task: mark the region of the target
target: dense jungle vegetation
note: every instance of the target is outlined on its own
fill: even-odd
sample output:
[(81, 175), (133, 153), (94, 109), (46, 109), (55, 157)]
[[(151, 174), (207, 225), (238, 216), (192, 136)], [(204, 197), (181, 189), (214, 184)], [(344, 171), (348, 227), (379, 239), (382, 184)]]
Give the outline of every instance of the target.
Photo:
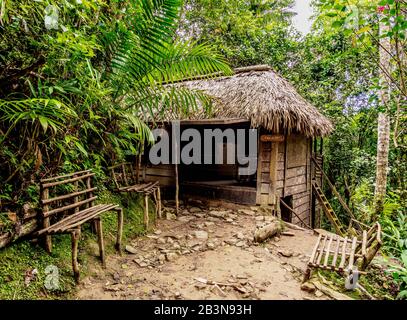
[[(164, 85), (179, 80), (216, 73), (231, 74), (232, 68), (258, 64), (268, 64), (294, 84), (298, 91), (334, 122), (335, 132), (324, 141), (325, 170), (358, 219), (364, 223), (381, 222), (384, 234), (384, 254), (398, 261), (390, 273), (398, 285), (398, 298), (407, 298), (407, 273), (406, 112), (406, 52), (407, 6), (404, 0), (313, 0), (314, 22), (311, 32), (304, 35), (294, 29), (292, 22), (294, 0), (249, 0), (127, 0), (66, 0), (60, 1), (0, 0), (0, 234), (10, 227), (9, 212), (17, 212), (17, 220), (22, 217), (24, 203), (35, 207), (38, 202), (38, 179), (47, 175), (93, 168), (103, 189), (107, 166), (118, 160), (141, 153), (143, 144), (153, 142), (147, 125), (140, 118), (143, 113), (177, 109), (191, 113), (200, 105), (210, 108), (209, 98), (199, 92)], [(381, 134), (379, 113), (388, 119), (389, 135), (385, 166), (385, 179), (378, 179), (378, 140)], [(334, 195), (327, 193), (336, 211), (346, 223), (348, 218)], [(4, 253), (8, 257), (21, 254), (21, 260), (26, 261), (27, 244), (18, 244), (25, 247)], [(0, 272), (11, 265), (11, 259), (0, 261)], [(11, 280), (0, 279), (0, 294)], [(11, 299), (16, 292), (3, 294)], [(379, 184), (385, 185), (384, 192), (380, 192)]]

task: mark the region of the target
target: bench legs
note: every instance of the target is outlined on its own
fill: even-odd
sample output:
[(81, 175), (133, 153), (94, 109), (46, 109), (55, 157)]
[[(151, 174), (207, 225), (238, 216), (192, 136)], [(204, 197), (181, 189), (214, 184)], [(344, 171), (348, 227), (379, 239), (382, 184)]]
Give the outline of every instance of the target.
[(116, 243), (115, 247), (119, 254), (121, 254), (121, 246), (123, 227), (123, 221), (124, 217), (123, 214), (123, 210), (122, 208), (118, 208), (116, 209), (118, 216), (118, 227)]
[(80, 237), (81, 231), (79, 227), (78, 229), (76, 229), (72, 230), (71, 234), (72, 244), (72, 265), (74, 274), (74, 278), (76, 283), (79, 283), (80, 277), (78, 259), (78, 245)]
[(160, 187), (158, 187), (156, 191), (157, 193), (157, 202), (158, 214), (158, 218), (161, 219), (162, 217), (161, 199), (161, 194)]
[(102, 264), (103, 268), (107, 267), (106, 266), (105, 255), (105, 250), (103, 236), (103, 226), (101, 218), (94, 219), (95, 223), (98, 240), (99, 252), (99, 254)]
[(148, 194), (144, 194), (144, 226), (146, 230), (148, 230), (149, 224), (149, 218), (148, 201)]

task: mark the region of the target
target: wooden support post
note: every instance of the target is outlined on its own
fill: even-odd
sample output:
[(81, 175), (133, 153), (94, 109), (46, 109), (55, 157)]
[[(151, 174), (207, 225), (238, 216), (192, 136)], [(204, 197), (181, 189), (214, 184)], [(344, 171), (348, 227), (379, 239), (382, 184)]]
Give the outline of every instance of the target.
[[(48, 253), (51, 253), (52, 251), (52, 240), (51, 235), (46, 235), (44, 239), (44, 243), (45, 249)], [(42, 191), (42, 198), (43, 200), (47, 200), (49, 197), (49, 190), (48, 188), (44, 188)], [(43, 219), (43, 228), (46, 228), (50, 226), (50, 219), (51, 218), (47, 217)], [(43, 205), (43, 213), (45, 214), (49, 211), (49, 207), (48, 204), (44, 204), (46, 205)]]
[(146, 193), (144, 196), (144, 207), (145, 205), (144, 212), (144, 225), (146, 230), (148, 230), (149, 224), (149, 218), (148, 201), (148, 196)]
[(103, 268), (107, 267), (106, 266), (105, 255), (105, 250), (103, 236), (103, 226), (101, 218), (97, 218), (93, 220), (95, 221), (96, 231), (98, 238), (99, 254), (102, 264)]
[(377, 253), (381, 246), (381, 245), (376, 239), (363, 257), (361, 262), (359, 266), (359, 270), (362, 271), (366, 270), (366, 269)]
[(288, 161), (288, 154), (287, 150), (288, 144), (288, 137), (286, 134), (284, 144), (284, 170), (283, 191), (283, 195), (281, 196), (285, 197), (286, 195), (286, 187), (287, 179)]
[(158, 216), (161, 220), (162, 217), (162, 213), (161, 200), (161, 194), (160, 187), (157, 187), (157, 198), (158, 212)]
[[(139, 179), (141, 164), (141, 153), (140, 153), (137, 158), (136, 175), (136, 184), (139, 184), (140, 178)], [(139, 151), (142, 152), (144, 151)]]
[(116, 209), (118, 216), (118, 229), (116, 243), (115, 247), (119, 254), (121, 254), (121, 246), (123, 227), (123, 221), (124, 219), (123, 210), (122, 208), (118, 208)]
[(175, 164), (176, 186), (175, 198), (176, 206), (176, 214), (178, 217), (179, 211), (179, 177), (178, 168), (178, 164)]
[(80, 237), (81, 232), (80, 228), (73, 230), (71, 234), (72, 246), (72, 264), (75, 282), (78, 284), (80, 280), (80, 276), (78, 260), (78, 245)]
[(155, 206), (155, 208), (154, 213), (155, 211), (154, 219), (154, 223), (155, 227), (157, 227), (158, 221), (158, 207), (157, 192), (157, 188), (154, 188), (152, 192), (154, 200)]
[(310, 280), (312, 272), (312, 269), (310, 267), (306, 267), (308, 268), (306, 269), (302, 283), (304, 283), (308, 281), (309, 280)]

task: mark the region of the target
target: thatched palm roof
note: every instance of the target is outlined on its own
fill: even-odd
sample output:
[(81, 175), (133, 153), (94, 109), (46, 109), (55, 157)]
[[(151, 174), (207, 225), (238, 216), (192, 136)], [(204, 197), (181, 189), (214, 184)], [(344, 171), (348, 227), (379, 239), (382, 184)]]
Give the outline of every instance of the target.
[[(233, 76), (209, 79), (188, 81), (177, 84), (188, 88), (201, 90), (213, 98), (213, 108), (211, 118), (222, 119), (236, 118), (249, 120), (254, 128), (262, 127), (275, 133), (292, 132), (301, 133), (309, 137), (324, 136), (328, 135), (333, 129), (332, 123), (313, 106), (297, 93), (294, 87), (286, 80), (275, 72), (268, 66), (255, 66), (236, 69)], [(196, 113), (188, 119), (205, 118), (205, 115)]]

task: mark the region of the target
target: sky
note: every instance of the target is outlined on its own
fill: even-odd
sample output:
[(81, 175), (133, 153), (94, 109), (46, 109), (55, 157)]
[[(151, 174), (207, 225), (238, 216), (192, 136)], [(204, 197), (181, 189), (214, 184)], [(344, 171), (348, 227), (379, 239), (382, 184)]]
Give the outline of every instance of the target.
[(311, 0), (296, 0), (296, 4), (293, 11), (294, 11), (298, 14), (293, 18), (294, 27), (304, 34), (306, 34), (310, 31), (311, 25), (312, 24), (309, 20), (313, 12), (311, 6), (310, 7)]

